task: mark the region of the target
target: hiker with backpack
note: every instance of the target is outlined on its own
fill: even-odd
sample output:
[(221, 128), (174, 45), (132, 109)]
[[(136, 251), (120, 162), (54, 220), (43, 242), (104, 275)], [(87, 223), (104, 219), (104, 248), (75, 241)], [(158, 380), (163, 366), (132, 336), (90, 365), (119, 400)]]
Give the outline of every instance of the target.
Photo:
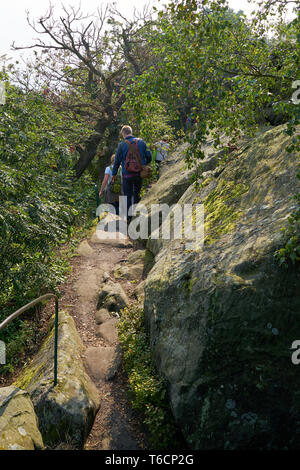
[(113, 166), (115, 159), (115, 153), (111, 158), (111, 166), (106, 167), (104, 176), (99, 193), (99, 197), (104, 196), (104, 203), (114, 205), (117, 215), (119, 215), (119, 197), (122, 193), (121, 172), (119, 171), (114, 181), (112, 181), (112, 172)]
[(117, 150), (112, 172), (112, 181), (115, 181), (120, 164), (122, 168), (123, 194), (127, 199), (127, 220), (130, 221), (129, 210), (132, 204), (137, 204), (140, 200), (140, 193), (142, 186), (142, 179), (144, 178), (151, 177), (152, 171), (151, 167), (148, 165), (151, 161), (151, 153), (147, 148), (147, 146), (144, 140), (134, 137), (130, 126), (127, 125), (122, 127), (121, 132), (124, 141), (120, 143)]

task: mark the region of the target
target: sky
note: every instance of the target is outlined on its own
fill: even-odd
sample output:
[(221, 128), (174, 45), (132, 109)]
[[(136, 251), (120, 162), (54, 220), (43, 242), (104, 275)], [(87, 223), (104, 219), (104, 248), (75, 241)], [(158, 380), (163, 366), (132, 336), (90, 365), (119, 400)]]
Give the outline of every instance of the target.
[[(15, 60), (19, 53), (11, 50), (11, 44), (15, 41), (16, 45), (21, 46), (32, 44), (33, 40), (36, 35), (27, 24), (26, 17), (26, 10), (29, 10), (31, 18), (37, 18), (46, 12), (49, 4), (49, 0), (12, 0), (4, 1), (2, 0), (0, 8), (0, 56), (5, 54)], [(116, 3), (119, 10), (123, 13), (131, 16), (134, 8), (141, 9), (145, 5), (149, 4), (149, 1), (143, 0), (117, 0)], [(100, 4), (106, 4), (106, 1), (94, 0), (81, 0), (82, 11), (91, 13), (96, 10)], [(247, 0), (230, 0), (229, 3), (232, 8), (236, 10), (242, 9), (246, 12), (250, 12), (252, 8), (248, 4)], [(51, 0), (51, 3), (55, 6), (55, 10), (59, 13), (62, 4), (75, 6), (79, 4), (78, 0)], [(163, 1), (159, 3), (155, 0), (150, 3), (158, 5), (168, 2)]]
[[(29, 10), (31, 18), (37, 19), (47, 11), (49, 4), (49, 0), (1, 0), (0, 13), (0, 57), (5, 54), (15, 60), (20, 53), (15, 51), (11, 51), (11, 46), (14, 40), (17, 46), (23, 46), (32, 44), (36, 34), (28, 25), (26, 19), (26, 10)], [(163, 0), (159, 3), (155, 0), (150, 1), (148, 0), (117, 0), (115, 2), (119, 10), (127, 16), (131, 16), (134, 7), (140, 10), (145, 5), (151, 3), (158, 6), (168, 2)], [(229, 4), (231, 8), (237, 11), (242, 9), (248, 16), (253, 9), (253, 5), (249, 5), (248, 0), (229, 0)], [(81, 7), (84, 12), (92, 13), (102, 4), (106, 5), (106, 1), (96, 0), (81, 0)], [(77, 6), (80, 0), (50, 0), (54, 7), (58, 15), (62, 4), (67, 5)]]

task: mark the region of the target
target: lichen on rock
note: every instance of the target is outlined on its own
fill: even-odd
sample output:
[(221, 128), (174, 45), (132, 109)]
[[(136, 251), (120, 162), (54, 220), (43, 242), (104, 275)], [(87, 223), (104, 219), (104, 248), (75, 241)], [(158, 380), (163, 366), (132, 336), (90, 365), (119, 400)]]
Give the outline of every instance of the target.
[(42, 450), (44, 447), (42, 436), (38, 428), (38, 421), (31, 401), (28, 393), (13, 386), (0, 388), (0, 450)]
[[(145, 316), (154, 359), (159, 373), (166, 382), (173, 413), (189, 445), (194, 449), (259, 449), (300, 448), (300, 404), (299, 400), (300, 374), (291, 361), (290, 347), (293, 341), (300, 338), (300, 274), (296, 268), (283, 269), (275, 262), (274, 253), (283, 242), (282, 229), (294, 207), (291, 196), (300, 189), (296, 176), (297, 161), (285, 151), (290, 139), (284, 132), (284, 126), (278, 126), (253, 139), (237, 156), (232, 155), (222, 172), (214, 175), (196, 192), (191, 184), (177, 201), (181, 204), (190, 203), (205, 204), (205, 242), (200, 251), (186, 250), (184, 244), (177, 240), (149, 240), (147, 246), (157, 258), (145, 282)], [(155, 190), (159, 192), (160, 179)]]
[(46, 445), (53, 446), (58, 443), (67, 442), (78, 448), (82, 447), (93, 423), (94, 417), (100, 406), (97, 389), (85, 371), (81, 356), (83, 349), (83, 345), (77, 332), (74, 321), (70, 315), (62, 311), (59, 314), (58, 357), (58, 384), (53, 386), (54, 349), (53, 318), (50, 332), (41, 348), (30, 364), (18, 378), (14, 385), (25, 390), (29, 393), (38, 417), (40, 430)]

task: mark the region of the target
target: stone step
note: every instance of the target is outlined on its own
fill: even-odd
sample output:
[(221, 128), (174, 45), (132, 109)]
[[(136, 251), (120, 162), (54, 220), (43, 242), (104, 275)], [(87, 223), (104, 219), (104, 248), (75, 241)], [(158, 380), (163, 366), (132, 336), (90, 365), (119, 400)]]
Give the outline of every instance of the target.
[(102, 309), (96, 311), (95, 314), (95, 320), (97, 325), (99, 325), (108, 321), (112, 318), (112, 317), (108, 310), (104, 308), (100, 308)]
[(88, 369), (94, 381), (98, 382), (102, 380), (108, 381), (114, 378), (121, 364), (121, 355), (120, 346), (114, 347), (90, 347), (86, 350), (85, 355), (85, 361)]
[(90, 240), (92, 243), (97, 244), (103, 244), (118, 248), (129, 248), (133, 246), (132, 243), (127, 236), (126, 236), (120, 232), (106, 232), (102, 230), (96, 230), (92, 236)]
[(86, 240), (85, 240), (80, 243), (81, 244), (77, 247), (76, 252), (81, 256), (86, 257), (90, 257), (94, 255), (94, 251)]
[(110, 320), (106, 321), (106, 322), (96, 326), (96, 336), (103, 338), (106, 341), (110, 344), (114, 344), (117, 342), (118, 338), (116, 325), (119, 319), (115, 318), (111, 318)]

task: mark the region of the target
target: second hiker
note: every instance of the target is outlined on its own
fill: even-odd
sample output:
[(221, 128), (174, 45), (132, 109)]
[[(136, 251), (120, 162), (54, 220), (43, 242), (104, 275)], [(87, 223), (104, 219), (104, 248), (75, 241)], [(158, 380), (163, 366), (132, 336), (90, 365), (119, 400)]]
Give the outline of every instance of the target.
[(104, 194), (104, 203), (110, 204), (114, 206), (117, 215), (119, 215), (119, 197), (122, 193), (121, 188), (121, 175), (118, 171), (118, 181), (112, 182), (112, 170), (115, 158), (115, 155), (112, 155), (111, 160), (111, 166), (106, 167), (104, 176), (99, 193), (99, 198)]
[(129, 209), (132, 204), (137, 204), (140, 200), (140, 193), (142, 186), (142, 181), (141, 172), (145, 171), (144, 167), (151, 162), (151, 153), (147, 148), (146, 142), (133, 136), (131, 127), (127, 125), (122, 127), (121, 132), (124, 141), (119, 144), (116, 154), (112, 172), (112, 180), (114, 181), (118, 172), (120, 165), (122, 166), (123, 193), (127, 200), (127, 220), (130, 220), (129, 213)]

